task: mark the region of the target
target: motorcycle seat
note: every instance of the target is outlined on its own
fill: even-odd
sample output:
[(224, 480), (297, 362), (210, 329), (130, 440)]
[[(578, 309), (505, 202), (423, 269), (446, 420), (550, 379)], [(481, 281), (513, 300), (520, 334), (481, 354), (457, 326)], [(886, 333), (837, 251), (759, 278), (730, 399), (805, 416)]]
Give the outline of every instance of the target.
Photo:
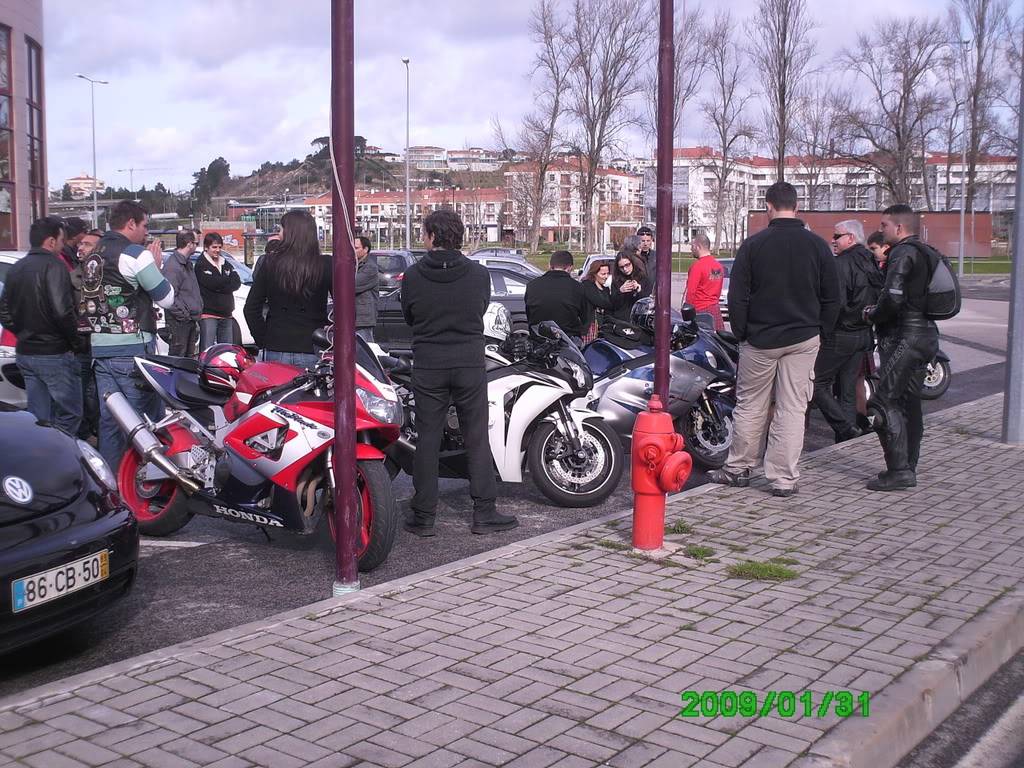
[(723, 341), (729, 344), (734, 345), (738, 345), (738, 339), (733, 333), (729, 331), (722, 330), (716, 332), (716, 336)]
[(170, 368), (183, 371), (190, 373), (200, 373), (200, 364), (196, 359), (183, 357), (176, 357), (157, 355), (150, 355), (147, 359)]
[(202, 388), (197, 381), (189, 379), (181, 379), (176, 384), (176, 394), (183, 403), (194, 406), (220, 406), (226, 403), (232, 393), (212, 392)]

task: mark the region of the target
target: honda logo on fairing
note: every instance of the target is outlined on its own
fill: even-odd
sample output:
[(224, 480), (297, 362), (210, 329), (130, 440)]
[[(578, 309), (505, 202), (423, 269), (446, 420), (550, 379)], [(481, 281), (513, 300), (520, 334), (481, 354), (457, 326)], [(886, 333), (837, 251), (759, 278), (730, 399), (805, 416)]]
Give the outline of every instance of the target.
[(214, 504), (213, 509), (217, 514), (254, 523), (276, 527), (283, 527), (282, 523), (276, 520), (261, 515)]

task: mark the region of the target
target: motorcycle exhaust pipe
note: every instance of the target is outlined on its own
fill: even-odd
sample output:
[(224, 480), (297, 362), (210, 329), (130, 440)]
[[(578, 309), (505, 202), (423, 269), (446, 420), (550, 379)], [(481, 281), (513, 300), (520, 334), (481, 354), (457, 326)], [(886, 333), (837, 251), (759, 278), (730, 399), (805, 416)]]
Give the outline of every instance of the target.
[(140, 454), (146, 462), (153, 464), (174, 480), (189, 494), (199, 491), (201, 486), (194, 480), (184, 474), (166, 455), (162, 444), (120, 392), (115, 392), (105, 395), (105, 402), (108, 410), (128, 438), (130, 443)]

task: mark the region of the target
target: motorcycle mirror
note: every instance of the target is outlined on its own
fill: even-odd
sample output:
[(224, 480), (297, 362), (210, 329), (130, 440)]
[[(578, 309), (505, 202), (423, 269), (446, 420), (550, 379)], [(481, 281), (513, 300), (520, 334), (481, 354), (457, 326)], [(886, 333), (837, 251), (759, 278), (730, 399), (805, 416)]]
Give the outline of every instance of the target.
[(328, 333), (326, 328), (318, 328), (313, 332), (312, 337), (314, 347), (321, 349), (327, 349), (331, 347), (333, 343)]
[(696, 310), (691, 304), (684, 304), (681, 309), (681, 317), (686, 322), (693, 322), (696, 318)]
[(561, 338), (561, 334), (557, 325), (554, 321), (546, 320), (534, 326), (534, 333), (539, 337), (550, 340), (557, 340)]

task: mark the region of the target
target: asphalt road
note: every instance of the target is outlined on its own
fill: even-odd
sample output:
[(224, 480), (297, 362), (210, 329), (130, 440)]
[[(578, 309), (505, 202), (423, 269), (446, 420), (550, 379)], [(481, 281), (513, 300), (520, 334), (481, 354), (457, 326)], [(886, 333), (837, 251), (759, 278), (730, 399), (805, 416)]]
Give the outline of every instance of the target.
[[(270, 541), (254, 526), (198, 516), (172, 538), (143, 541), (139, 578), (130, 597), (93, 621), (67, 634), (0, 658), (0, 697), (177, 643), (257, 620), (330, 597), (335, 554), (325, 525), (309, 537), (274, 532)], [(520, 528), (505, 533), (474, 537), (469, 531), (471, 509), (466, 481), (442, 480), (437, 537), (423, 540), (400, 530), (388, 562), (372, 573), (362, 575), (361, 584), (366, 587), (422, 571), (516, 541), (632, 507), (628, 470), (617, 491), (605, 504), (591, 509), (573, 510), (553, 507), (531, 484), (499, 484), (501, 510), (519, 516)], [(955, 345), (952, 387), (941, 399), (926, 404), (927, 413), (1003, 391), (1004, 366), (995, 355)], [(985, 301), (972, 319), (948, 329), (959, 338), (984, 337), (994, 354), (1005, 346), (1005, 329), (1001, 340), (990, 329), (993, 302)], [(805, 451), (832, 444), (831, 431), (815, 412), (805, 439)], [(401, 474), (393, 486), (402, 510), (413, 493), (409, 478)], [(957, 376), (959, 359), (969, 359), (970, 376)], [(705, 483), (704, 474), (695, 472), (687, 488)], [(879, 469), (865, 466), (865, 479)]]

